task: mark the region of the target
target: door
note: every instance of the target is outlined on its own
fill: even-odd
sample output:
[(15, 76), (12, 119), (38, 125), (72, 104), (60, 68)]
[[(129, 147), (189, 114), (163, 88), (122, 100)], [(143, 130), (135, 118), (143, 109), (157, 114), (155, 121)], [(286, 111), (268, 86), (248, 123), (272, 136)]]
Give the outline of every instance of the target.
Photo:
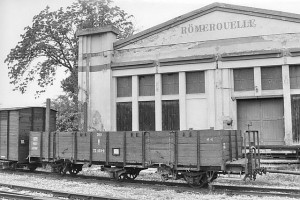
[(283, 99), (281, 98), (275, 98), (271, 99), (257, 99), (237, 100), (237, 113), (238, 129), (244, 131), (248, 129), (254, 130), (258, 130), (260, 134), (260, 144), (265, 145), (284, 145), (284, 123), (283, 114), (284, 116)]

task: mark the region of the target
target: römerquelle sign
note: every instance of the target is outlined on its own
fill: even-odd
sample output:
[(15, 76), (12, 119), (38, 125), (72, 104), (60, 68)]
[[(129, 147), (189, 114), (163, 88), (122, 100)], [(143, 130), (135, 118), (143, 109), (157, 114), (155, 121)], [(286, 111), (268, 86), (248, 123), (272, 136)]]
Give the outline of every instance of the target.
[(184, 34), (199, 32), (220, 31), (223, 30), (242, 29), (245, 28), (252, 28), (256, 27), (256, 24), (255, 19), (251, 19), (247, 20), (241, 20), (225, 22), (214, 23), (206, 24), (194, 25), (196, 24), (190, 24), (187, 26), (185, 26), (181, 27), (181, 33)]

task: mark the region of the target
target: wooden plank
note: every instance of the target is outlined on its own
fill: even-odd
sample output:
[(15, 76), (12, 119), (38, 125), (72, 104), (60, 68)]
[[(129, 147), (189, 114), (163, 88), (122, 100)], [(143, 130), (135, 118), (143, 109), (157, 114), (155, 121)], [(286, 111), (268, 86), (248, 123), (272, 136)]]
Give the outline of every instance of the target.
[(13, 110), (8, 112), (8, 122), (7, 141), (7, 159), (12, 160), (19, 160), (19, 153), (21, 153), (19, 150), (19, 111)]
[(36, 132), (30, 131), (29, 149), (29, 155), (32, 157), (39, 157), (43, 156), (41, 154), (41, 145), (42, 145), (41, 141), (42, 133), (40, 132)]
[[(127, 132), (126, 143), (126, 157), (127, 161), (134, 160), (137, 162), (142, 163), (143, 149), (143, 140), (142, 142), (143, 137), (142, 136), (143, 132), (137, 132), (133, 133), (131, 132)], [(139, 137), (134, 137), (137, 136)], [(132, 134), (132, 138), (131, 136)]]
[(167, 163), (174, 162), (174, 157), (173, 153), (168, 150), (150, 150), (150, 155), (152, 164), (153, 163)]
[(74, 157), (74, 143), (73, 138), (74, 140), (73, 132), (58, 132), (56, 136), (56, 153), (55, 155), (63, 159), (70, 159)]
[(145, 167), (145, 161), (147, 160), (146, 155), (146, 132), (143, 132), (142, 137), (142, 166)]
[(106, 163), (107, 166), (110, 160), (109, 159), (109, 151), (110, 153), (109, 148), (110, 148), (109, 141), (110, 143), (109, 138), (109, 134), (107, 131), (106, 136), (106, 161), (105, 159)]

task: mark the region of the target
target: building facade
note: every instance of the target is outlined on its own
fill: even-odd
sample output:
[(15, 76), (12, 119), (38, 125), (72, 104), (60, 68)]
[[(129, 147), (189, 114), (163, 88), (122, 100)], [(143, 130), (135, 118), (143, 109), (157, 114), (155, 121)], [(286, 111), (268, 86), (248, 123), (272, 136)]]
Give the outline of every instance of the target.
[(148, 131), (206, 129), (259, 130), (261, 144), (268, 145), (288, 145), (299, 144), (300, 138), (300, 15), (275, 11), (218, 3), (214, 3), (141, 32), (122, 40), (116, 40), (118, 30), (111, 26), (78, 31), (79, 43), (79, 100), (87, 103), (87, 122), (89, 130), (114, 131)]

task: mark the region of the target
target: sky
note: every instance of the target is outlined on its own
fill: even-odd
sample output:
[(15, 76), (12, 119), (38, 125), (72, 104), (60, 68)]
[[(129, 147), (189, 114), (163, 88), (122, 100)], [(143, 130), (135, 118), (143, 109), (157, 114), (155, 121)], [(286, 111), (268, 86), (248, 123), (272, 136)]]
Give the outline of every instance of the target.
[[(52, 99), (63, 93), (60, 87), (60, 81), (66, 76), (65, 72), (61, 71), (58, 74), (53, 86), (46, 88), (46, 92), (37, 99), (34, 94), (37, 88), (34, 83), (28, 87), (28, 90), (24, 95), (17, 91), (13, 91), (14, 86), (9, 84), (10, 81), (8, 77), (8, 68), (4, 61), (10, 50), (16, 46), (19, 41), (21, 41), (20, 35), (24, 33), (24, 27), (32, 25), (32, 18), (36, 15), (48, 5), (54, 10), (71, 5), (75, 0), (0, 0), (0, 25), (1, 29), (0, 34), (0, 108), (16, 107), (21, 106), (42, 106), (48, 97)], [(171, 19), (215, 2), (215, 0), (114, 0), (114, 4), (118, 6), (126, 12), (134, 16), (134, 20), (133, 21), (137, 30), (141, 31), (164, 22)], [(221, 0), (217, 2), (275, 10), (300, 14), (300, 0)]]

